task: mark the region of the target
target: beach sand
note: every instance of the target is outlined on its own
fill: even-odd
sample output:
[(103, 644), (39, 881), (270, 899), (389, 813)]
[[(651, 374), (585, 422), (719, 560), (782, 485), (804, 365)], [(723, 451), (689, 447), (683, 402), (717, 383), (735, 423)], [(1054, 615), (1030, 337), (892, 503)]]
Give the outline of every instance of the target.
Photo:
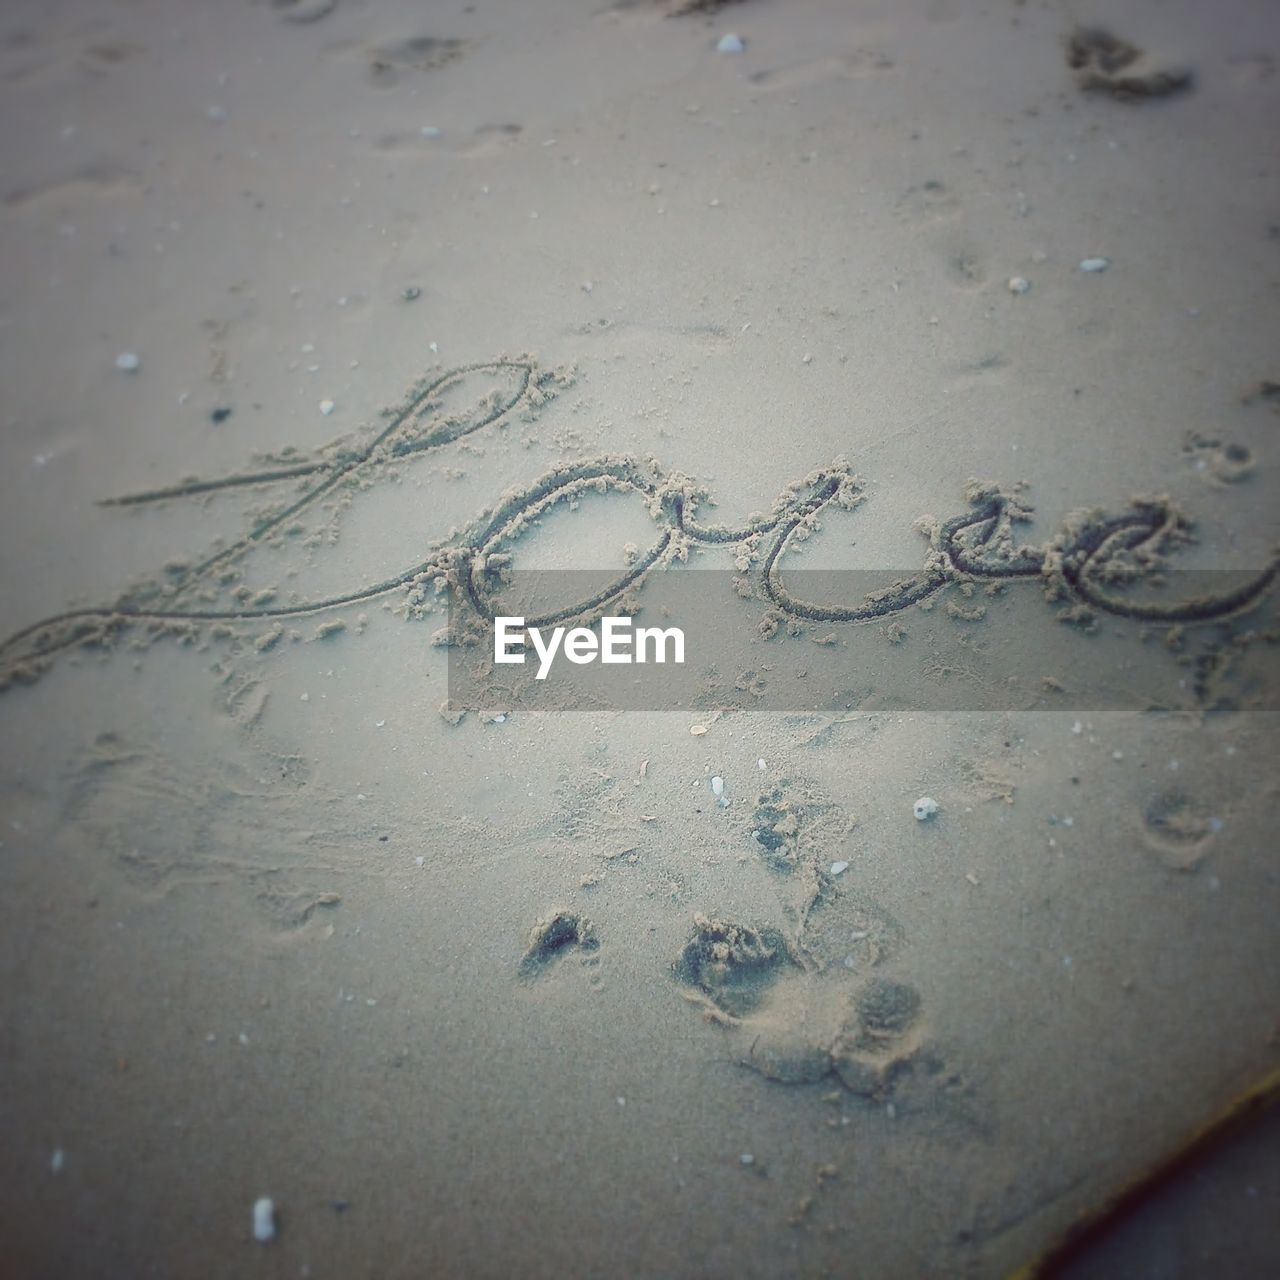
[[(1003, 1276), (1032, 1261), (1277, 1066), (1276, 637), (1271, 579), (1278, 523), (1279, 21), (1265, 3), (1112, 5), (747, 0), (722, 6), (593, 0), (11, 3), (0, 22), (0, 238), (7, 286), (0, 302), (0, 1133), (0, 1271), (12, 1276), (633, 1277)], [(498, 552), (570, 589), (585, 569), (638, 578), (621, 604), (690, 581), (706, 611), (681, 684), (544, 688), (487, 664), (466, 585)], [(1263, 1275), (1279, 1263), (1275, 1119), (1239, 1136), (1079, 1263), (1078, 1276)], [(1117, 568), (1123, 558), (1158, 586), (1148, 619)], [(807, 606), (801, 569), (823, 570), (833, 593)], [(253, 1206), (270, 1197), (274, 1239), (254, 1240)]]

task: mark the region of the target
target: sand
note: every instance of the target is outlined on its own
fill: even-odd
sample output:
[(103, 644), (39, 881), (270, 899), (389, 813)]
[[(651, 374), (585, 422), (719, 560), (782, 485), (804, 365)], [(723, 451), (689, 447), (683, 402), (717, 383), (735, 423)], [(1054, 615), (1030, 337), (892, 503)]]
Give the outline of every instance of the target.
[[(1277, 1065), (1275, 546), (1277, 538), (1276, 256), (1280, 24), (1264, 4), (846, 4), (831, 0), (716, 5), (314, 0), (229, 4), (12, 2), (0, 23), (3, 429), (0, 433), (0, 1270), (21, 1276), (1003, 1276), (1028, 1263)], [(1277, 1265), (1275, 1122), (1210, 1155), (1078, 1263), (1080, 1276), (1263, 1274)], [(684, 667), (556, 669), (552, 682), (490, 661), (489, 614), (520, 601), (550, 626), (626, 609), (690, 627)], [(258, 1199), (273, 1200), (275, 1237), (254, 1239)]]

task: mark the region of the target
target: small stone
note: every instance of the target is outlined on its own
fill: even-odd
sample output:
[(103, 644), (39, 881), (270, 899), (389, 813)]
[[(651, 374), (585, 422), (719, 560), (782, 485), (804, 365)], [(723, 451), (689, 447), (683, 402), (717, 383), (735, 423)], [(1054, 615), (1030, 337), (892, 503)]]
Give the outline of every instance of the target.
[(742, 1153), (740, 1156), (740, 1163), (744, 1166), (752, 1166), (755, 1162), (755, 1156), (751, 1153)]
[(1090, 257), (1082, 260), (1079, 265), (1080, 271), (1087, 273), (1100, 273), (1106, 271), (1111, 264), (1110, 259), (1103, 257)]
[(421, 288), (415, 285), (409, 285), (404, 288), (402, 292), (403, 299), (407, 301), (414, 301), (421, 297)]
[(266, 1243), (274, 1239), (276, 1233), (275, 1208), (273, 1201), (267, 1197), (261, 1197), (254, 1203), (252, 1217), (254, 1239), (261, 1243)]
[(1013, 276), (1008, 280), (1007, 287), (1012, 294), (1019, 295), (1024, 294), (1030, 290), (1030, 283), (1025, 277), (1019, 276)]
[(742, 53), (745, 49), (745, 43), (737, 34), (728, 33), (721, 38), (716, 47), (718, 52), (731, 54)]
[(849, 863), (843, 859), (832, 863), (830, 869), (831, 876), (835, 877), (840, 875), (847, 870)]
[(710, 787), (713, 795), (720, 798), (724, 792), (724, 781), (722, 777), (717, 775), (710, 778)]
[(432, 139), (440, 138), (442, 130), (439, 127), (427, 125), (429, 126), (423, 126), (420, 130), (420, 135), (425, 138)]
[(931, 797), (923, 796), (914, 803), (913, 810), (915, 819), (922, 822), (933, 818), (939, 810), (939, 806), (936, 800)]
[(329, 416), (333, 413), (336, 406), (334, 401), (330, 399), (325, 399), (320, 402), (318, 407), (321, 414), (325, 416)]
[(56, 1175), (64, 1168), (65, 1156), (62, 1148), (56, 1148), (52, 1154), (50, 1165), (51, 1172)]
[(115, 360), (115, 367), (122, 372), (135, 373), (140, 369), (140, 358), (135, 352), (127, 351), (119, 354)]

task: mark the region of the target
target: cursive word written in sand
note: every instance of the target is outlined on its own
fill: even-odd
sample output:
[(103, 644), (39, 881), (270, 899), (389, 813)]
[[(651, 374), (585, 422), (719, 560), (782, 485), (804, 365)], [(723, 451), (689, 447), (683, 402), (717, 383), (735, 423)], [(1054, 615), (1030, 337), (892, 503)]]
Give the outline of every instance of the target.
[[(633, 627), (630, 617), (607, 616), (600, 619), (600, 635), (584, 625), (571, 628), (557, 626), (546, 635), (540, 627), (526, 627), (524, 617), (500, 616), (494, 618), (494, 662), (501, 664), (523, 664), (526, 660), (526, 645), (531, 645), (537, 656), (539, 666), (536, 679), (545, 679), (557, 654), (562, 653), (570, 662), (581, 665), (597, 661), (603, 664), (666, 663), (669, 644), (673, 663), (684, 664), (684, 634), (681, 628)], [(512, 646), (520, 646), (513, 653)]]

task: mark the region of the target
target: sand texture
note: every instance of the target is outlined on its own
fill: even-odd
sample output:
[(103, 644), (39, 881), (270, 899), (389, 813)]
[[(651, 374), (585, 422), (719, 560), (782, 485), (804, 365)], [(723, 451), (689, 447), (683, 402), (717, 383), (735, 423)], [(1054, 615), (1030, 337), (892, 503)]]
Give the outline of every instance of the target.
[[(0, 17), (0, 386), (0, 1274), (27, 1277), (980, 1277), (1013, 1275), (1280, 1065), (1280, 944), (1275, 828), (1280, 699), (1279, 16), (1267, 3), (786, 2), (283, 0), (11, 0)], [(1257, 1276), (1280, 1267), (1275, 1115), (1258, 1119), (1082, 1254), (1070, 1276)], [(688, 628), (685, 663), (568, 668), (496, 663), (493, 619), (512, 613), (543, 629), (601, 626), (608, 615)]]

